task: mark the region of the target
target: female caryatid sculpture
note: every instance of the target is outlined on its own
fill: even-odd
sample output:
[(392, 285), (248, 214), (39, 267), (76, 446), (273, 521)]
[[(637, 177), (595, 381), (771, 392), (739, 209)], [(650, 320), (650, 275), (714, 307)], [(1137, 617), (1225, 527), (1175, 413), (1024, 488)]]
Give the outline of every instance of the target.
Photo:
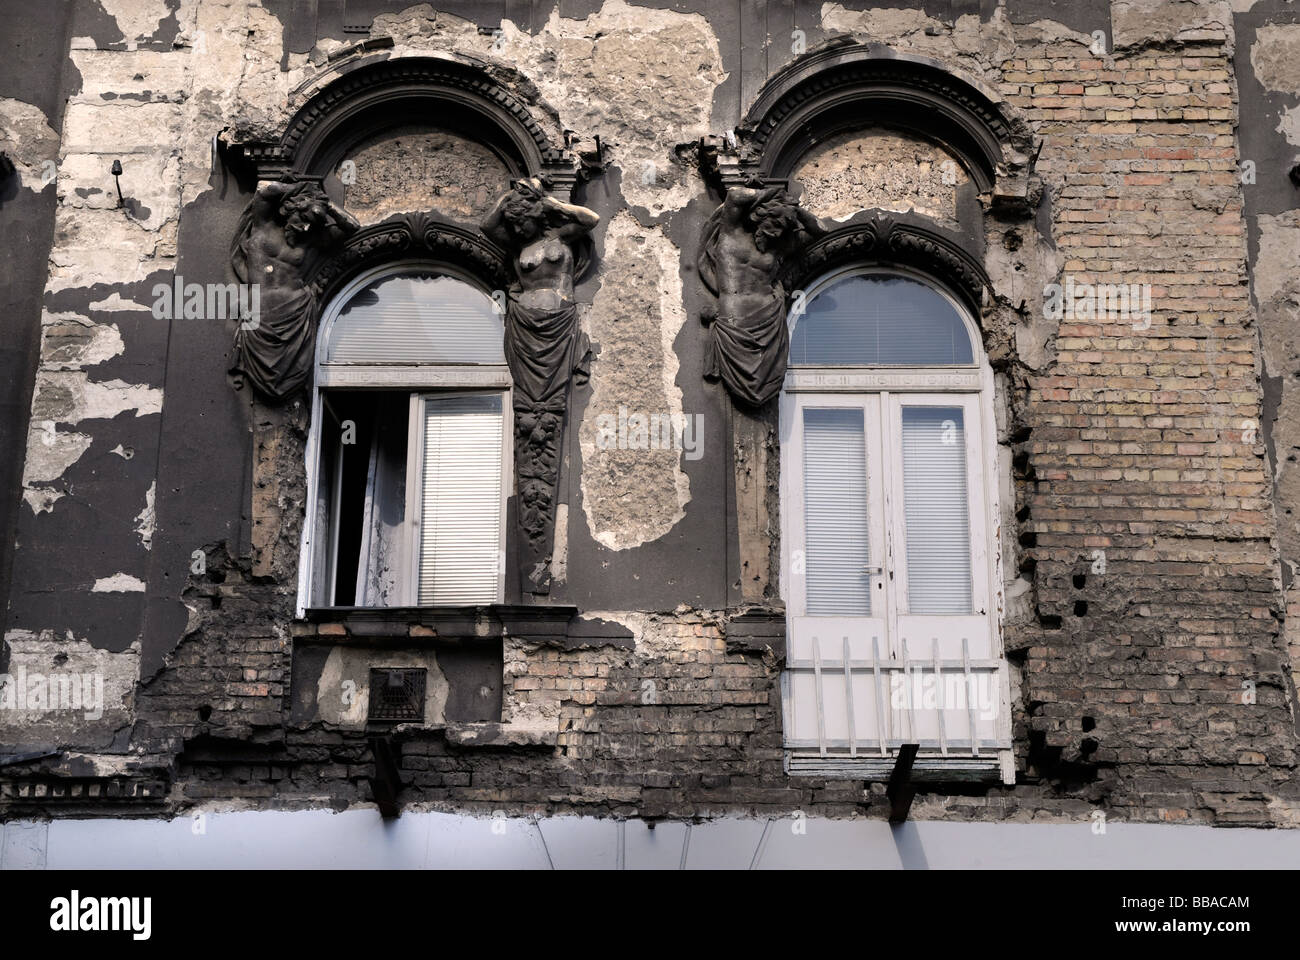
[(240, 220), (231, 253), (231, 266), (240, 283), (257, 287), (256, 315), (242, 318), (235, 339), (233, 370), (246, 378), (266, 398), (280, 402), (298, 391), (310, 378), (314, 365), (316, 294), (304, 278), (311, 259), (360, 227), (354, 218), (328, 200), (317, 180), (297, 178), (261, 184)]
[(581, 206), (562, 202), (548, 194), (548, 184), (537, 177), (516, 181), (483, 223), (483, 232), (513, 255), (516, 279), (506, 298), (505, 353), (514, 386), (516, 488), (519, 523), (525, 534), (519, 555), (524, 590), (541, 594), (549, 591), (557, 485), (569, 386), (575, 373), (583, 373), (589, 347), (579, 328), (573, 284), (589, 264), (590, 233), (600, 220), (597, 214)]
[(806, 241), (825, 232), (813, 215), (799, 206), (797, 200), (781, 186), (767, 186), (753, 178), (744, 185), (731, 186), (724, 201), (709, 219), (698, 261), (700, 279), (716, 300), (716, 306), (706, 310), (702, 320), (711, 328), (704, 369), (705, 378), (722, 380), (735, 399), (753, 407), (761, 406), (781, 392), (789, 344), (786, 292), (778, 277), (788, 257), (793, 256)]

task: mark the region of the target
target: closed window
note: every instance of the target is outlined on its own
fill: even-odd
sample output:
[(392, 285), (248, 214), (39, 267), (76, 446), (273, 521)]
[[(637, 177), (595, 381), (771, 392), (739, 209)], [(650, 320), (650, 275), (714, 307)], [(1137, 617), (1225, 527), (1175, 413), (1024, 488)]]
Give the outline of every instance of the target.
[(828, 277), (813, 287), (791, 319), (791, 354), (781, 406), (782, 522), (782, 590), (787, 605), (788, 659), (784, 682), (785, 742), (791, 771), (868, 776), (863, 767), (885, 770), (903, 743), (918, 743), (923, 763), (950, 762), (996, 773), (1009, 761), (1009, 727), (998, 624), (991, 379), (973, 323), (964, 308), (937, 286), (908, 274), (850, 270)]
[(322, 319), (317, 350), (316, 395), (309, 455), (309, 495), (313, 504), (304, 538), (300, 607), (464, 606), (501, 602), (504, 590), (505, 505), (510, 485), (510, 380), (503, 353), (503, 322), (495, 302), (472, 281), (452, 271), (418, 264), (399, 264), (358, 278), (336, 298)]

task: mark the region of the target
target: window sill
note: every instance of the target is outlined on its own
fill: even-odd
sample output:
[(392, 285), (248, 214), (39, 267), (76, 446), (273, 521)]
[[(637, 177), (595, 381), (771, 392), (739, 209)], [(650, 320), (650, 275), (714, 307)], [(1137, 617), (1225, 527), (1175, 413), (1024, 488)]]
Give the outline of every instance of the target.
[(337, 642), (349, 639), (402, 638), (425, 640), (440, 638), (461, 640), (498, 639), (505, 635), (544, 639), (551, 637), (562, 640), (568, 636), (569, 625), (578, 618), (578, 608), (570, 605), (529, 605), (494, 604), (479, 606), (449, 607), (401, 607), (379, 608), (337, 607), (307, 609), (303, 619), (295, 622), (292, 631), (296, 637), (315, 636)]

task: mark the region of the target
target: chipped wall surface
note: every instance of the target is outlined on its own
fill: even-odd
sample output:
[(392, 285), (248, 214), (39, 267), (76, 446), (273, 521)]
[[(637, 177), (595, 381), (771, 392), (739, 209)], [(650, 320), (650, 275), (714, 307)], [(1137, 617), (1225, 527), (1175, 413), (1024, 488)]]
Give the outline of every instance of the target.
[(643, 228), (630, 212), (622, 212), (611, 222), (604, 238), (601, 285), (586, 316), (596, 356), (592, 365), (593, 390), (581, 423), (583, 508), (595, 540), (612, 549), (626, 549), (660, 537), (681, 520), (690, 497), (688, 479), (679, 465), (684, 452), (672, 433), (683, 423), (682, 391), (675, 385), (678, 366), (673, 344), (685, 320), (681, 297), (679, 250), (658, 228)]
[(352, 162), (355, 167), (346, 173), (356, 181), (344, 187), (345, 208), (364, 224), (380, 222), (392, 214), (412, 210), (430, 210), (452, 219), (478, 222), (485, 217), (508, 187), (509, 171), (497, 155), (471, 139), (445, 131), (413, 126), (387, 131), (360, 144), (340, 163)]
[[(700, 169), (701, 139), (735, 131), (763, 85), (800, 52), (841, 35), (931, 63), (982, 89), (1019, 138), (1033, 141), (1041, 199), (1027, 218), (995, 207), (942, 145), (870, 124), (818, 141), (792, 175), (806, 207), (832, 222), (874, 209), (928, 218), (958, 238), (990, 279), (979, 318), (994, 394), (997, 519), (1016, 784), (921, 787), (914, 817), (1083, 821), (1099, 808), (1121, 819), (1296, 826), (1294, 672), (1300, 653), (1297, 402), (1300, 202), (1286, 175), (1296, 153), (1300, 24), (1282, 1), (1101, 0), (1064, 6), (1013, 0), (973, 15), (968, 4), (773, 3), (759, 24), (727, 4), (511, 4), (511, 18), (485, 23), (482, 4), (368, 4), (369, 34), (349, 30), (322, 5), (262, 0), (84, 0), (64, 25), (27, 31), (64, 70), (58, 103), (0, 65), (0, 145), (17, 170), (0, 188), (0, 217), (35, 216), (47, 232), (10, 321), (30, 346), (0, 359), (28, 391), (0, 434), (24, 433), (11, 484), (13, 571), (1, 671), (102, 678), (104, 713), (5, 711), (0, 687), (0, 741), (51, 755), (4, 771), (0, 812), (98, 814), (96, 802), (53, 802), (52, 783), (127, 782), (137, 816), (230, 802), (279, 807), (369, 804), (375, 767), (365, 720), (371, 667), (425, 666), (429, 692), (425, 723), (392, 731), (409, 805), (657, 817), (806, 809), (833, 816), (886, 815), (881, 784), (787, 776), (782, 766), (779, 442), (773, 417), (741, 415), (702, 374), (705, 340), (695, 255), (719, 192)], [(277, 138), (297, 109), (359, 64), (430, 55), (477, 66), (521, 103), (543, 133), (586, 165), (571, 198), (600, 213), (592, 268), (575, 290), (592, 357), (569, 402), (550, 603), (533, 610), (512, 602), (468, 615), (426, 611), (295, 615), (311, 402), (267, 406), (227, 375), (233, 322), (158, 316), (154, 284), (227, 282), (228, 247), (254, 187), (238, 147)], [(338, 155), (356, 166), (343, 202), (365, 224), (416, 211), (473, 224), (492, 206), (511, 174), (496, 153), (434, 117), (405, 117)], [(1148, 322), (1044, 313), (1043, 287), (1065, 281), (1151, 285)], [(650, 419), (696, 419), (697, 455), (649, 439)]]
[(835, 136), (809, 150), (792, 175), (805, 188), (800, 202), (821, 218), (847, 219), (863, 208), (902, 212), (915, 210), (948, 227), (957, 226), (957, 187), (970, 181), (959, 161), (942, 149), (915, 137), (883, 131), (862, 131)]

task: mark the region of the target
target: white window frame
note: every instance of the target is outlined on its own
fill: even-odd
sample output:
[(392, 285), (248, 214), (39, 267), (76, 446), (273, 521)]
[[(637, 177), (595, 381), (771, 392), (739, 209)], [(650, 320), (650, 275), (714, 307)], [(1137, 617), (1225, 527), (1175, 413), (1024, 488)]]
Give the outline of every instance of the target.
[[(322, 358), (333, 324), (352, 297), (364, 287), (387, 276), (418, 270), (436, 270), (483, 289), (472, 276), (441, 263), (410, 259), (387, 263), (358, 274), (333, 297), (321, 316), (317, 335), (310, 425), (305, 452), (307, 489), (306, 512), (300, 544), (296, 616), (301, 619), (313, 605), (312, 600), (319, 576), (327, 576), (331, 582), (329, 597), (333, 595), (336, 560), (331, 560), (327, 571), (312, 569), (320, 484), (321, 443), (324, 424), (324, 395), (350, 389), (411, 393), (412, 415), (421, 396), (492, 392), (501, 394), (504, 439), (501, 518), (502, 541), (496, 603), (503, 602), (505, 575), (506, 502), (513, 493), (513, 434), (512, 381), (506, 364), (328, 363)], [(406, 591), (405, 606), (418, 606), (418, 590), (409, 577), (418, 577), (418, 540), (413, 534), (411, 503), (413, 480), (421, 475), (413, 471), (413, 458), (423, 458), (422, 442), (413, 449), (410, 445), (413, 434), (408, 433), (406, 521), (403, 526), (404, 543), (402, 553), (411, 567), (403, 581)], [(423, 440), (423, 420), (417, 423), (413, 416), (407, 430), (419, 430), (418, 439)], [(328, 516), (338, 517), (337, 488)]]
[(421, 519), (423, 512), (425, 430), (427, 423), (425, 412), (429, 400), (465, 396), (491, 394), (500, 397), (502, 406), (502, 470), (497, 557), (497, 577), (494, 603), (502, 603), (504, 599), (506, 564), (507, 503), (513, 476), (513, 427), (511, 411), (512, 391), (447, 391), (412, 393), (410, 400), (405, 526), (406, 542), (404, 552), (408, 565), (405, 594), (411, 601), (410, 606), (419, 606), (419, 593), (421, 546)]
[[(977, 777), (996, 774), (1006, 783), (1015, 782), (1010, 733), (1010, 692), (1002, 625), (1005, 606), (998, 473), (1000, 461), (993, 405), (995, 380), (971, 312), (934, 279), (908, 269), (847, 267), (824, 276), (804, 297), (809, 304), (820, 290), (850, 274), (900, 276), (925, 283), (952, 303), (972, 340), (973, 364), (945, 366), (897, 365), (870, 367), (789, 366), (780, 400), (781, 594), (787, 606), (791, 659), (782, 678), (783, 731), (792, 730), (795, 674), (812, 670), (818, 684), (845, 684), (846, 659), (855, 678), (872, 671), (872, 651), (840, 644), (846, 631), (839, 618), (822, 618), (829, 642), (819, 642), (810, 661), (801, 658), (802, 633), (807, 627), (804, 582), (792, 572), (795, 550), (803, 550), (803, 480), (802, 411), (809, 408), (854, 407), (864, 409), (869, 477), (884, 473), (879, 519), (869, 515), (871, 530), (883, 529), (883, 543), (871, 542), (872, 565), (884, 568), (879, 577), (894, 575), (894, 586), (884, 588), (883, 612), (876, 605), (878, 593), (872, 590), (872, 618), (884, 615), (887, 628), (879, 659), (897, 658), (902, 670), (936, 671), (931, 649), (910, 650), (904, 663), (898, 645), (898, 617), (907, 615), (907, 572), (903, 544), (896, 542), (905, 532), (903, 511), (901, 409), (905, 404), (962, 407), (965, 427), (971, 548), (972, 609), (986, 616), (990, 658), (967, 658), (966, 670), (997, 668), (997, 737), (978, 736), (979, 758), (969, 750), (922, 748), (917, 767)], [(833, 753), (824, 739), (815, 746), (784, 736), (787, 773), (880, 780), (888, 776), (902, 738), (850, 741), (849, 754)], [(946, 673), (964, 666), (944, 656), (937, 672)], [(892, 730), (904, 729), (896, 716), (886, 725)]]

